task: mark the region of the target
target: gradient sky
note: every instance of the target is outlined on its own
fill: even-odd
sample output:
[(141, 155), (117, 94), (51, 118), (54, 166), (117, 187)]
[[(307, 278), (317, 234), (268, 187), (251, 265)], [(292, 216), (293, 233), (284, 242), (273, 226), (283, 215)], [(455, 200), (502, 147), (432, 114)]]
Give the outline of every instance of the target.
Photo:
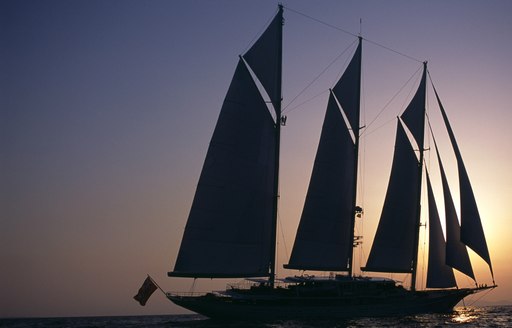
[[(211, 134), (238, 59), (277, 11), (277, 1), (0, 1), (0, 7), (0, 215), (0, 316), (51, 316), (161, 314), (183, 312), (157, 292), (144, 308), (131, 299), (148, 273), (166, 290), (190, 290), (191, 279), (167, 278), (166, 273), (172, 269)], [(512, 197), (511, 153), (509, 144), (512, 139), (512, 64), (512, 1), (284, 1), (284, 6), (357, 34), (361, 17), (363, 37), (423, 61), (428, 60), (431, 74), (455, 131), (477, 198), (499, 287), (484, 299), (489, 302), (512, 303), (511, 229)], [(290, 252), (303, 203), (327, 101), (327, 93), (353, 53), (353, 36), (325, 26), (285, 8), (283, 95), (289, 122), (282, 135), (282, 164), (279, 255), (280, 268)], [(405, 107), (418, 80), (420, 63), (365, 41), (363, 45), (364, 121), (369, 127), (363, 139), (362, 172), (358, 203), (365, 208), (364, 224), (357, 227), (365, 236), (364, 252), (358, 253), (356, 266), (369, 251), (384, 197), (391, 161), (396, 117)], [(486, 266), (472, 253), (479, 283), (492, 283)], [(293, 103), (289, 104), (330, 62), (348, 48), (338, 61)], [(456, 169), (447, 145), (442, 154), (449, 177), (455, 182)], [(195, 289), (222, 288), (226, 282), (202, 280)], [(430, 96), (429, 109), (433, 124), (439, 123), (439, 115)], [(373, 124), (369, 124), (400, 89), (399, 94)], [(442, 126), (435, 127), (439, 141), (447, 140)], [(459, 195), (455, 183), (452, 189), (456, 203)], [(468, 280), (459, 276), (460, 286), (468, 286)], [(279, 275), (298, 274), (279, 269)], [(433, 164), (433, 179), (439, 179)]]

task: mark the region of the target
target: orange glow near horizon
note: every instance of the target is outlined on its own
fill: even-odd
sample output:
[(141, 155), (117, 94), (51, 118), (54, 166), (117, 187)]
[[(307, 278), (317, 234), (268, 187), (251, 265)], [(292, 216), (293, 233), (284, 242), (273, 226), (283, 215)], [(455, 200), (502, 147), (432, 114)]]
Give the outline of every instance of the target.
[[(132, 299), (148, 273), (167, 291), (190, 291), (194, 279), (168, 278), (176, 258), (206, 151), (238, 58), (277, 10), (276, 1), (135, 1), (131, 2), (6, 0), (2, 2), (2, 42), (0, 66), (2, 98), (0, 126), (0, 200), (2, 211), (0, 222), (0, 282), (1, 286), (0, 317), (24, 317), (171, 314), (185, 312), (157, 292), (143, 308)], [(364, 265), (372, 243), (386, 191), (392, 158), (396, 117), (404, 108), (418, 82), (415, 73), (425, 60), (451, 122), (472, 183), (499, 287), (475, 304), (512, 303), (511, 233), (512, 193), (511, 155), (512, 53), (512, 1), (479, 2), (462, 0), (418, 2), (405, 1), (321, 1), (295, 0), (289, 5), (296, 11), (355, 33), (346, 34), (285, 8), (283, 47), (283, 103), (288, 120), (282, 131), (281, 156), (278, 262), (278, 276), (301, 274), (282, 268), (291, 252), (313, 164), (327, 101), (326, 93), (345, 67), (357, 34), (363, 17), (363, 82), (361, 123), (368, 127), (361, 139), (358, 204), (364, 208), (364, 218), (358, 222), (356, 234), (364, 235), (363, 248), (356, 251), (356, 268)], [(427, 91), (429, 112), (457, 208), (459, 202), (456, 165), (431, 91)], [(437, 165), (430, 149), (424, 158), (431, 173), (441, 218), (444, 212)], [(487, 265), (470, 250), (479, 284), (492, 284)], [(229, 280), (198, 279), (195, 291), (222, 289)], [(460, 286), (473, 283), (457, 273)], [(427, 221), (426, 208), (423, 204), (422, 223)], [(420, 250), (426, 247), (422, 228)], [(424, 284), (424, 273), (418, 275), (418, 284)]]

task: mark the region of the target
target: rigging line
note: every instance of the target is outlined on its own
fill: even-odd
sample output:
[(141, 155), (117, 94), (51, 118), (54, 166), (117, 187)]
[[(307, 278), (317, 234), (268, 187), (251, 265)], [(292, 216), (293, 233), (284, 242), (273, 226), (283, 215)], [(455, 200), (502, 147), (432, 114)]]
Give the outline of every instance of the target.
[[(367, 124), (363, 131), (361, 132), (361, 136), (364, 134), (370, 134), (376, 131), (382, 127), (383, 126), (389, 123), (391, 120), (380, 126), (374, 130), (370, 132), (366, 133), (367, 130), (368, 132), (368, 129), (379, 117), (402, 91), (409, 83), (422, 67), (419, 67), (411, 76), (402, 86), (393, 96), (384, 106), (379, 112), (376, 116), (371, 122)], [(395, 119), (394, 117), (393, 120)]]
[[(282, 114), (290, 113), (291, 112), (307, 103), (311, 101), (328, 92), (330, 92), (327, 90), (325, 90), (306, 100), (294, 107), (286, 111), (282, 112)], [(287, 108), (286, 106), (285, 109)]]
[(282, 224), (282, 220), (280, 218), (279, 211), (278, 214), (278, 218), (279, 226), (281, 234), (281, 235), (283, 242), (285, 253), (286, 258), (289, 258), (289, 253), (285, 237), (284, 232), (284, 230)]
[(424, 61), (398, 51), (391, 48), (383, 45), (374, 41), (364, 38), (364, 40), (375, 45), (392, 52), (397, 54), (414, 61), (421, 63), (425, 62)]
[(353, 36), (358, 37), (358, 35), (341, 28), (318, 19), (308, 15), (300, 12), (288, 7), (289, 6), (284, 6), (286, 9), (297, 14), (312, 20), (316, 22), (334, 29), (350, 35)]
[(494, 288), (492, 288), (488, 290), (482, 294), (481, 295), (481, 296), (473, 300), (472, 301), (468, 306), (471, 306), (482, 299), (482, 298), (486, 297), (489, 293), (493, 291)]
[[(355, 40), (348, 46), (337, 56), (319, 73), (316, 77), (301, 90), (282, 110), (282, 113), (286, 112), (288, 107), (301, 95), (323, 75), (336, 61), (350, 49), (357, 40)], [(318, 95), (298, 105), (287, 111), (288, 112), (290, 112), (300, 106), (318, 96)], [(322, 94), (325, 92), (324, 90)]]
[[(346, 30), (313, 17), (295, 10), (286, 6), (283, 7), (288, 10), (297, 14), (303, 16), (316, 22), (326, 26), (334, 29), (340, 31), (349, 35), (358, 37), (361, 36), (362, 27), (360, 26), (360, 31), (359, 35), (353, 33)], [(404, 57), (411, 60), (418, 62), (423, 63), (423, 61), (411, 56), (386, 46), (374, 41), (364, 38), (362, 38), (366, 41), (387, 50)], [(360, 18), (360, 25), (363, 25), (362, 23)]]

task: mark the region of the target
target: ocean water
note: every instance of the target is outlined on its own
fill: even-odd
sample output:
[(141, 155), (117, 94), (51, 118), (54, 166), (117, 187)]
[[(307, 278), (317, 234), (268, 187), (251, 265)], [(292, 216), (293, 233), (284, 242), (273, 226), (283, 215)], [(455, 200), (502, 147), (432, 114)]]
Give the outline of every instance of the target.
[(31, 327), (46, 328), (67, 327), (71, 328), (120, 327), (151, 327), (155, 328), (168, 327), (199, 328), (233, 328), (237, 327), (260, 328), (320, 328), (335, 327), (339, 328), (350, 327), (453, 327), (458, 326), (465, 327), (512, 327), (512, 305), (510, 306), (474, 307), (470, 308), (458, 308), (451, 314), (428, 314), (400, 317), (376, 318), (363, 318), (340, 321), (297, 321), (293, 320), (257, 323), (253, 322), (224, 322), (214, 321), (198, 315), (170, 315), (148, 316), (100, 317), (45, 318), (0, 319), (0, 327), (11, 328), (22, 328)]

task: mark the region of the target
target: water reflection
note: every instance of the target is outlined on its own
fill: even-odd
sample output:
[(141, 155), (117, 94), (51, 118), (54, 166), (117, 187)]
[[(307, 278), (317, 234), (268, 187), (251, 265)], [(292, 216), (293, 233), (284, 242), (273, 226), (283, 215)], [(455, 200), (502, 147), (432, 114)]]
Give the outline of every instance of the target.
[(455, 324), (465, 324), (473, 322), (477, 320), (480, 316), (477, 310), (473, 308), (468, 308), (464, 307), (466, 308), (459, 308), (455, 309), (450, 321)]

